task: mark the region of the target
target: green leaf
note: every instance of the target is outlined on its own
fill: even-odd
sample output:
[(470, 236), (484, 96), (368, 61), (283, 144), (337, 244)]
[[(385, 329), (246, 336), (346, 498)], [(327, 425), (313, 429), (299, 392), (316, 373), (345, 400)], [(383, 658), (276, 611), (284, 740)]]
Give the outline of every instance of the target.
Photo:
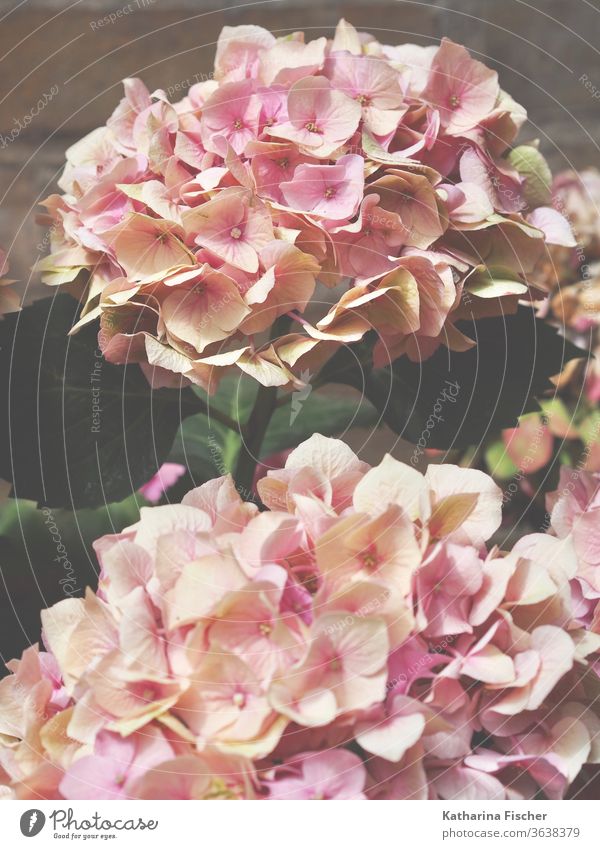
[[(196, 485), (233, 471), (241, 442), (240, 431), (251, 410), (257, 390), (257, 382), (243, 375), (230, 375), (221, 380), (217, 393), (213, 396), (208, 396), (199, 389), (193, 390), (206, 408), (206, 412), (198, 413), (185, 419), (179, 429), (169, 456), (169, 460), (186, 465)], [(223, 413), (239, 424), (239, 431), (230, 430), (214, 416)]]
[(4, 591), (4, 599), (0, 606), (2, 621), (2, 656), (4, 660), (19, 656), (24, 649), (40, 639), (40, 610), (68, 597), (82, 597), (87, 586), (96, 588), (98, 580), (98, 563), (91, 544), (101, 536), (119, 531), (137, 521), (140, 512), (134, 495), (124, 501), (94, 510), (80, 510), (75, 513), (67, 510), (37, 509), (34, 502), (9, 498), (0, 508), (0, 566)]
[(551, 189), (552, 181), (552, 175), (548, 163), (535, 145), (519, 145), (508, 154), (508, 161), (518, 172), (524, 180), (523, 189), (524, 198), (530, 207), (535, 207), (549, 205), (552, 199)]
[(579, 426), (579, 433), (586, 446), (600, 441), (600, 410), (593, 410)]
[(69, 295), (60, 295), (41, 300), (0, 322), (0, 388), (3, 399), (3, 409), (0, 415), (0, 477), (13, 482), (13, 495), (55, 507), (81, 508), (93, 507), (126, 498), (154, 474), (168, 455), (183, 414), (189, 414), (187, 395), (175, 390), (152, 391), (138, 365), (118, 366), (107, 363), (99, 352), (95, 328), (88, 326), (74, 336), (67, 336), (78, 315), (78, 305)]
[(555, 397), (543, 400), (540, 404), (542, 410), (548, 422), (549, 427), (554, 436), (571, 439), (577, 437), (577, 430), (575, 424), (575, 417), (574, 413), (570, 412), (561, 397), (555, 396)]
[[(249, 415), (257, 388), (256, 382), (249, 377), (225, 377), (213, 398), (203, 397), (208, 411), (186, 418), (179, 431), (170, 456), (171, 461), (185, 463), (197, 484), (233, 470), (241, 443), (240, 434), (221, 425), (211, 414), (215, 409), (244, 424)], [(342, 437), (351, 427), (373, 427), (379, 423), (378, 413), (367, 400), (346, 391), (314, 390), (310, 387), (281, 398), (284, 403), (277, 408), (272, 418), (263, 443), (261, 454), (263, 459), (279, 452), (296, 446), (316, 432), (329, 436)]]
[(506, 480), (512, 477), (519, 471), (506, 452), (506, 447), (501, 439), (492, 443), (486, 448), (485, 455), (485, 460), (487, 471), (493, 477), (500, 480)]
[(514, 315), (458, 323), (459, 329), (477, 341), (477, 347), (465, 352), (452, 352), (441, 346), (426, 362), (414, 363), (404, 356), (385, 368), (372, 369), (371, 358), (373, 338), (366, 338), (360, 344), (341, 348), (323, 369), (319, 381), (347, 383), (365, 394), (391, 428), (403, 438), (428, 448), (451, 449), (477, 444), (490, 433), (502, 428), (515, 427), (519, 416), (539, 409), (537, 398), (552, 387), (550, 377), (561, 371), (567, 361), (585, 354), (562, 337), (551, 326), (535, 317), (532, 309), (521, 307)]
[(335, 395), (330, 389), (312, 390), (304, 397), (304, 392), (293, 393), (290, 403), (278, 409), (274, 415), (263, 444), (263, 457), (294, 447), (316, 433), (343, 439), (347, 431), (355, 427), (375, 427), (379, 424), (380, 418), (375, 408), (366, 398), (354, 395)]
[(509, 269), (500, 266), (490, 267), (481, 265), (476, 267), (466, 280), (466, 288), (469, 293), (481, 298), (493, 298), (524, 294), (528, 288), (517, 275)]

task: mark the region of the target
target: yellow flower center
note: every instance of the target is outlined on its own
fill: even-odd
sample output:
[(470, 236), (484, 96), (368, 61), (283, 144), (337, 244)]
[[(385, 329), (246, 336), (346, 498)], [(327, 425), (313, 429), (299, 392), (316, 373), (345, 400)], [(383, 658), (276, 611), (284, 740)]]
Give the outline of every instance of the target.
[(242, 788), (230, 787), (221, 779), (214, 779), (211, 783), (210, 788), (203, 798), (206, 800), (221, 800), (225, 799), (230, 800), (239, 798)]
[(317, 124), (313, 121), (310, 121), (305, 124), (305, 129), (313, 133), (320, 133), (320, 131)]
[(379, 563), (379, 559), (377, 555), (374, 551), (370, 550), (362, 553), (361, 558), (363, 566), (366, 570), (371, 571), (375, 570)]

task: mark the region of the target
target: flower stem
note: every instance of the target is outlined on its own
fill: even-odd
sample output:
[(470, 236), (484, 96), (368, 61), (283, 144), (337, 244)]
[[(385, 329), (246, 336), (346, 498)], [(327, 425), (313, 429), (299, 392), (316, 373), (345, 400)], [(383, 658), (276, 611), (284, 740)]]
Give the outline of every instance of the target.
[(268, 387), (260, 385), (253, 408), (248, 419), (241, 432), (241, 445), (234, 476), (238, 491), (244, 499), (249, 500), (252, 496), (252, 484), (255, 470), (259, 460), (260, 451), (272, 416), (276, 408), (277, 390), (275, 386)]
[[(273, 414), (278, 406), (276, 386), (264, 386), (260, 383), (252, 410), (240, 433), (241, 439), (241, 446), (237, 461), (234, 477), (238, 491), (243, 498), (249, 501), (253, 496), (252, 484), (262, 445)], [(272, 328), (271, 341), (278, 339), (287, 332), (290, 322), (290, 317), (283, 315), (277, 319)]]

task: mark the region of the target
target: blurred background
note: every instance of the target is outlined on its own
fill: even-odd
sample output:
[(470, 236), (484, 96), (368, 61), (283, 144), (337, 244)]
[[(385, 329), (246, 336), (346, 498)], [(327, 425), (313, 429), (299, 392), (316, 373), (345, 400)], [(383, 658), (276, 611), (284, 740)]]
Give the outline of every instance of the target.
[[(32, 263), (45, 250), (44, 231), (35, 222), (36, 203), (52, 190), (68, 145), (104, 122), (121, 97), (120, 79), (139, 74), (151, 89), (159, 87), (172, 92), (172, 100), (181, 98), (191, 83), (211, 73), (216, 42), (221, 26), (254, 23), (281, 34), (304, 29), (308, 37), (331, 36), (338, 18), (345, 17), (360, 29), (372, 32), (381, 42), (431, 44), (446, 35), (468, 47), (474, 55), (499, 71), (501, 85), (528, 109), (530, 123), (520, 138), (540, 138), (542, 150), (556, 169), (600, 163), (600, 51), (597, 46), (599, 0), (434, 0), (425, 3), (412, 0), (327, 0), (270, 0), (244, 3), (234, 0), (77, 0), (0, 0), (0, 243), (10, 252), (11, 276), (18, 277), (26, 287)], [(31, 280), (30, 297), (40, 285)], [(40, 97), (45, 105), (32, 115)]]

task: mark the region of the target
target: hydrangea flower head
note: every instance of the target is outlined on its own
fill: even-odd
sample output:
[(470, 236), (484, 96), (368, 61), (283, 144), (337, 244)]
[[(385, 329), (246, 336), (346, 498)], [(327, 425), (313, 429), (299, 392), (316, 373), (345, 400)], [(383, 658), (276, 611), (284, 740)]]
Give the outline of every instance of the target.
[[(526, 192), (526, 179), (509, 160), (510, 148), (526, 116), (524, 110), (500, 89), (497, 74), (447, 38), (438, 47), (388, 46), (341, 20), (332, 39), (307, 40), (301, 31), (280, 38), (257, 26), (224, 27), (217, 45), (214, 78), (193, 85), (182, 100), (171, 104), (162, 89), (150, 93), (140, 79), (125, 80), (125, 95), (105, 124), (67, 150), (67, 165), (59, 183), (63, 192), (44, 201), (52, 235), (51, 253), (38, 264), (46, 283), (66, 287), (83, 300), (80, 324), (100, 321), (100, 343), (108, 361), (141, 363), (148, 378), (158, 386), (192, 382), (213, 393), (224, 371), (239, 369), (270, 386), (301, 386), (301, 374), (319, 367), (342, 345), (359, 340), (372, 329), (380, 336), (373, 357), (377, 365), (407, 355), (416, 360), (430, 356), (441, 344), (460, 351), (475, 344), (454, 326), (458, 320), (516, 310), (517, 298), (527, 292), (529, 274), (549, 243), (567, 244), (571, 233), (558, 212), (533, 202)], [(289, 318), (289, 332), (273, 328), (280, 316)], [(317, 283), (333, 289), (315, 296)], [(487, 266), (491, 268), (485, 287), (480, 281)], [(471, 292), (466, 308), (462, 295)]]
[(341, 442), (316, 435), (290, 453), (284, 467), (261, 478), (257, 485), (266, 510), (241, 500), (229, 476), (211, 481), (185, 495), (182, 503), (142, 508), (137, 524), (95, 542), (101, 569), (98, 592), (60, 602), (42, 613), (44, 652), (33, 646), (8, 664), (10, 674), (0, 682), (0, 781), (3, 797), (69, 799), (322, 799), (439, 798), (520, 799), (564, 797), (586, 763), (597, 764), (600, 723), (596, 706), (600, 644), (600, 568), (598, 475), (567, 471), (549, 502), (551, 531), (522, 537), (508, 553), (485, 544), (500, 524), (502, 493), (484, 473), (448, 465), (432, 465), (425, 475), (389, 456), (372, 469)]

